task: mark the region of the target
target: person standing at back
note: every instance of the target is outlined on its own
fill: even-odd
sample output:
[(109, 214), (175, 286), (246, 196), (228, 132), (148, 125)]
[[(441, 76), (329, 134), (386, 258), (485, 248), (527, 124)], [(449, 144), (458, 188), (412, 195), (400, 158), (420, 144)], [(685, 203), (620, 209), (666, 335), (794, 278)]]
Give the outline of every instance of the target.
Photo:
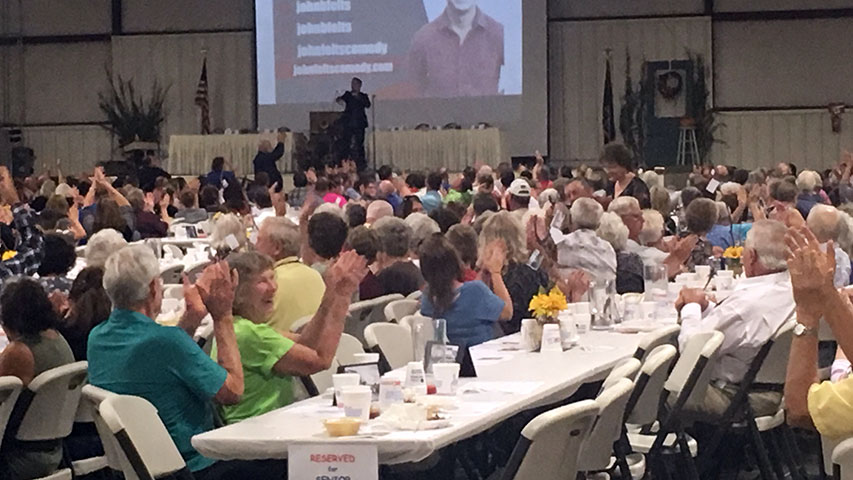
[(343, 130), (341, 141), (343, 148), (341, 160), (347, 158), (355, 160), (358, 172), (363, 171), (367, 166), (365, 157), (364, 146), (365, 133), (368, 123), (365, 110), (372, 107), (369, 96), (361, 91), (362, 85), (362, 79), (355, 77), (351, 81), (351, 90), (338, 97), (336, 102), (345, 104), (345, 109), (340, 118), (341, 125)]
[(253, 161), (254, 173), (256, 176), (262, 172), (267, 174), (271, 186), (277, 184), (276, 190), (279, 192), (283, 185), (281, 175), (277, 166), (277, 162), (284, 156), (284, 142), (285, 132), (279, 131), (278, 136), (278, 142), (274, 148), (268, 140), (262, 140), (259, 144), (259, 150)]

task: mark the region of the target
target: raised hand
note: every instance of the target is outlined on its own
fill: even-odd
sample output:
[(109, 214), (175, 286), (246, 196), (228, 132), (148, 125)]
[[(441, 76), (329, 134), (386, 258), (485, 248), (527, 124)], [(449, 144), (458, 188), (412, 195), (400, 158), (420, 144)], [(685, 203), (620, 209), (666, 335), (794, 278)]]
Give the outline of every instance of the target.
[(207, 309), (200, 293), (198, 286), (191, 284), (187, 275), (182, 274), (183, 294), (186, 306), (186, 316), (187, 316), (194, 321), (200, 321), (207, 313)]
[(205, 268), (196, 284), (200, 296), (207, 310), (215, 321), (225, 318), (230, 317), (232, 310), (235, 290), (239, 282), (239, 278), (236, 270), (232, 271), (226, 261), (222, 261)]
[(557, 288), (565, 295), (570, 302), (578, 302), (589, 289), (591, 278), (589, 274), (582, 270), (574, 270), (565, 276), (560, 275), (556, 283)]
[(503, 240), (498, 239), (491, 242), (485, 246), (481, 262), (481, 267), (492, 275), (501, 275), (504, 266), (506, 261), (507, 248)]
[(808, 228), (790, 228), (784, 238), (788, 248), (788, 256), (787, 261), (793, 289), (794, 298), (799, 308), (803, 308), (813, 315), (818, 316), (822, 314), (826, 298), (834, 293), (834, 276), (836, 264), (834, 246), (832, 240), (826, 244), (826, 253), (821, 248), (820, 243)]
[(352, 249), (341, 254), (338, 258), (329, 268), (325, 276), (328, 287), (349, 297), (357, 290), (361, 281), (367, 273), (367, 264), (365, 259)]
[(680, 263), (684, 263), (689, 257), (699, 240), (698, 236), (694, 234), (691, 234), (677, 241), (677, 242), (670, 252)]

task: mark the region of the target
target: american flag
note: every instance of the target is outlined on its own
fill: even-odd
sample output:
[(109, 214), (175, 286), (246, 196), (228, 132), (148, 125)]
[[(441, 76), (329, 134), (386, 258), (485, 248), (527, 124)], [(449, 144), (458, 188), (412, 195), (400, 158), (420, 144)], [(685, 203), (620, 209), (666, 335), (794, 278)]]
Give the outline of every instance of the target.
[(209, 110), (208, 87), (207, 73), (206, 58), (204, 58), (201, 73), (197, 88), (195, 100), (195, 104), (201, 108), (201, 134), (210, 134), (210, 115)]

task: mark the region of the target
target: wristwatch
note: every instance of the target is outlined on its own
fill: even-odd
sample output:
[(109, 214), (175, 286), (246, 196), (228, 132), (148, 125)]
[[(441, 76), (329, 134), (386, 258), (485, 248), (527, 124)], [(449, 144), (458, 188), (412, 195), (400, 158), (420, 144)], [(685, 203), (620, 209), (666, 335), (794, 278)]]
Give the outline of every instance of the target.
[(801, 323), (797, 322), (793, 329), (793, 334), (798, 337), (811, 336), (817, 337), (817, 329), (813, 327), (807, 327)]

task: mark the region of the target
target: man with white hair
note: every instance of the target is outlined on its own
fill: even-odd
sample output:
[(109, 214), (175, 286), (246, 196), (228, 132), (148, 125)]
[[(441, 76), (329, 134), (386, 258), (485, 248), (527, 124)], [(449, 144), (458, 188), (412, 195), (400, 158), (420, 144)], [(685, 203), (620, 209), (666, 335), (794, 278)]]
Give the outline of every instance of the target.
[(108, 257), (128, 245), (122, 234), (113, 229), (105, 229), (99, 231), (90, 237), (85, 249), (86, 267), (104, 267)]
[(620, 196), (613, 200), (608, 207), (608, 211), (619, 215), (628, 230), (628, 240), (625, 251), (639, 255), (644, 265), (662, 265), (666, 267), (668, 276), (672, 277), (681, 271), (682, 267), (696, 243), (697, 239), (695, 235), (688, 236), (678, 241), (670, 253), (664, 252), (655, 247), (643, 245), (639, 242), (645, 220), (639, 202), (635, 197), (627, 196)]
[(325, 292), (325, 283), (320, 273), (300, 261), (301, 236), (298, 227), (284, 217), (271, 217), (262, 224), (258, 232), (256, 250), (270, 257), (275, 262), (274, 271), (277, 288), (274, 300), (273, 312), (270, 316), (267, 323), (280, 333), (289, 333), (291, 325), (297, 320), (316, 313)]
[(825, 249), (827, 242), (832, 241), (834, 246), (836, 263), (834, 282), (836, 287), (843, 287), (850, 284), (851, 268), (850, 258), (840, 246), (838, 241), (843, 231), (848, 228), (846, 222), (842, 219), (841, 214), (835, 207), (819, 204), (812, 207), (807, 218), (807, 226), (812, 232)]
[(557, 258), (558, 268), (564, 272), (572, 270), (582, 270), (588, 273), (597, 282), (615, 281), (617, 264), (615, 251), (611, 245), (596, 234), (604, 208), (596, 201), (589, 198), (578, 198), (570, 207), (572, 233), (565, 235), (557, 229), (551, 228), (551, 236), (557, 248)]
[(235, 337), (232, 310), (237, 279), (225, 261), (207, 267), (194, 287), (184, 286), (193, 290), (190, 297), (191, 308), (205, 310), (212, 316), (217, 349), (217, 359), (212, 361), (182, 328), (157, 325), (154, 320), (160, 312), (163, 291), (157, 258), (147, 246), (127, 246), (112, 255), (106, 261), (103, 285), (114, 307), (109, 319), (92, 330), (88, 340), (89, 383), (118, 394), (140, 396), (152, 403), (194, 477), (205, 480), (232, 478), (281, 478), (284, 470), (275, 468), (267, 462), (219, 462), (202, 456), (191, 445), (192, 436), (215, 428), (210, 399), (225, 405), (238, 404), (244, 391), (244, 378), (240, 354)]
[[(795, 305), (786, 260), (785, 225), (775, 220), (761, 220), (756, 222), (747, 235), (742, 257), (743, 271), (747, 278), (740, 281), (730, 296), (717, 305), (700, 289), (683, 289), (676, 301), (676, 308), (681, 311), (682, 326), (678, 344), (683, 348), (688, 338), (696, 334), (716, 330), (726, 335), (717, 358), (711, 365), (711, 382), (704, 403), (696, 406), (697, 413), (718, 419), (726, 410), (758, 351), (794, 315)], [(752, 391), (748, 398), (757, 417), (777, 413), (782, 394), (777, 391)]]

